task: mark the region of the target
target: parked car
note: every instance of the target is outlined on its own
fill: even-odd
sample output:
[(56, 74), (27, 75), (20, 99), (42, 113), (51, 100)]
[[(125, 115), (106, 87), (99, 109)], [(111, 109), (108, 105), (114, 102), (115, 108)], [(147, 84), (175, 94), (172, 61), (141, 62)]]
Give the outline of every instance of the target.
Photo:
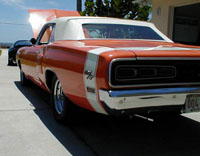
[(8, 53), (8, 65), (14, 65), (12, 64), (16, 63), (16, 54), (18, 49), (25, 46), (32, 46), (32, 43), (30, 41), (26, 40), (20, 40), (18, 41), (17, 41), (9, 48)]
[(199, 111), (199, 97), (200, 73), (200, 47), (173, 43), (171, 40), (164, 35), (151, 23), (138, 21), (111, 18), (89, 17), (66, 17), (53, 20), (44, 25), (37, 39), (30, 40), (34, 46), (21, 48), (17, 54), (17, 61), (20, 71), (21, 84), (26, 85), (29, 79), (45, 90), (51, 93), (53, 110), (57, 121), (63, 121), (70, 120), (71, 113), (73, 113), (73, 105), (75, 105), (96, 112), (108, 115), (127, 115), (139, 113), (164, 112), (171, 112), (180, 113), (181, 109), (186, 112)]

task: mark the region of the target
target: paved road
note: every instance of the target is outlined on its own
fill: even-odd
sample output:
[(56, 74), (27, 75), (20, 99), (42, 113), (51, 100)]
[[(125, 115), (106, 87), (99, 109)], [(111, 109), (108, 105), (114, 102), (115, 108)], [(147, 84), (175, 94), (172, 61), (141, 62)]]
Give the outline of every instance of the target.
[(54, 120), (48, 104), (49, 102), (49, 95), (34, 85), (27, 87), (21, 87), (19, 83), (19, 71), (17, 66), (7, 66), (7, 50), (3, 50), (0, 59), (0, 156), (66, 156), (70, 155), (79, 156), (130, 156), (134, 155), (139, 156), (175, 156), (179, 155), (184, 156), (199, 156), (200, 152), (199, 148), (200, 144), (200, 113), (195, 113), (187, 114), (178, 118), (166, 120), (160, 123), (152, 122), (138, 118), (134, 118), (131, 120), (120, 119), (115, 119), (95, 114), (84, 112), (79, 113), (80, 118), (75, 124), (70, 126), (57, 124)]
[(17, 66), (7, 66), (7, 50), (3, 50), (0, 59), (0, 156), (58, 156), (79, 155), (93, 155), (93, 154), (88, 147), (84, 142), (80, 140), (70, 127), (63, 126), (56, 123), (53, 118), (48, 104), (48, 96), (38, 88), (34, 86), (34, 85), (28, 88), (26, 87), (21, 87), (19, 83), (19, 71)]

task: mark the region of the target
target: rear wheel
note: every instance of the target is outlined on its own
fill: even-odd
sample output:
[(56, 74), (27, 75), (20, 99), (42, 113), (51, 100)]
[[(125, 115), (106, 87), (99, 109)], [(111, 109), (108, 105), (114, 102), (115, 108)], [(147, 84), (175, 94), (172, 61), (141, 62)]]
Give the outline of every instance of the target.
[(74, 107), (75, 107), (73, 103), (64, 95), (61, 83), (60, 82), (55, 75), (52, 82), (51, 94), (51, 98), (53, 111), (55, 119), (59, 122), (63, 123), (65, 122), (70, 123), (72, 120), (72, 116), (74, 112)]
[(24, 74), (24, 73), (21, 69), (20, 72), (20, 82), (22, 86), (27, 86), (29, 82), (29, 81)]

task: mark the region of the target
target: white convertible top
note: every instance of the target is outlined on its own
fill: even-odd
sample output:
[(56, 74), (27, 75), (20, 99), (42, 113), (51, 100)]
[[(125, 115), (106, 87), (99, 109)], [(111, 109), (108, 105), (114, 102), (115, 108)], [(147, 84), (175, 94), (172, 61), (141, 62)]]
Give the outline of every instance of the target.
[(75, 16), (71, 17), (63, 17), (52, 20), (47, 23), (54, 23), (56, 24), (55, 33), (55, 37), (54, 35), (55, 40), (84, 40), (85, 38), (84, 32), (83, 31), (82, 24), (120, 24), (127, 25), (144, 26), (149, 27), (152, 29), (164, 39), (164, 41), (171, 42), (173, 42), (172, 41), (157, 29), (152, 23), (148, 22), (139, 21), (133, 20), (122, 19), (105, 17), (98, 17)]

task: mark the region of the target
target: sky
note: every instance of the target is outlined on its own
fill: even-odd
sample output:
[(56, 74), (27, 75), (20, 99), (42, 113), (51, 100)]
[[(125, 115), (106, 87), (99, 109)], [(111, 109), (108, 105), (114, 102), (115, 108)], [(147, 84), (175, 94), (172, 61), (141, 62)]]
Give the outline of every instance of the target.
[[(25, 39), (29, 40), (33, 37), (31, 27), (29, 21), (29, 14), (28, 10), (31, 9), (51, 9), (70, 10), (75, 11), (76, 9), (76, 0), (0, 0), (0, 42), (13, 43), (18, 40)], [(81, 2), (84, 3), (84, 0)]]

